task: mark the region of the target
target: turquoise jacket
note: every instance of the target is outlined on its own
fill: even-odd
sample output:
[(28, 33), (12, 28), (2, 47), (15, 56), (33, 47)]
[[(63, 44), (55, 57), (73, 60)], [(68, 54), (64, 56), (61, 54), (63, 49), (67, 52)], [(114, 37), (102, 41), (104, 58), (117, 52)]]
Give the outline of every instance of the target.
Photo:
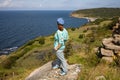
[(54, 36), (55, 41), (54, 42), (54, 48), (58, 46), (58, 44), (61, 44), (61, 47), (58, 49), (63, 50), (65, 49), (65, 43), (68, 39), (69, 35), (68, 37), (68, 33), (66, 29), (64, 27), (63, 31), (57, 30), (57, 31)]

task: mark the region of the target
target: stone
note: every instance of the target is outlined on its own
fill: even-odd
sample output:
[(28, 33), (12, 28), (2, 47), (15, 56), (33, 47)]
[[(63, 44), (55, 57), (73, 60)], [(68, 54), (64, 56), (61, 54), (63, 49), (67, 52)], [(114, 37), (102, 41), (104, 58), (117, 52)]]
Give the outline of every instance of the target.
[(36, 80), (43, 76), (44, 74), (44, 72), (50, 71), (52, 66), (51, 63), (53, 62), (48, 62), (48, 63), (37, 69), (32, 72), (25, 80)]
[(116, 51), (115, 54), (118, 56), (120, 56), (120, 51)]
[(80, 65), (78, 64), (68, 65), (68, 71), (67, 75), (61, 76), (59, 75), (60, 71), (60, 69), (55, 69), (54, 71), (51, 67), (53, 66), (51, 66), (52, 62), (48, 62), (48, 63), (37, 69), (30, 74), (25, 80), (77, 80), (78, 76), (78, 75), (80, 72)]
[(110, 62), (110, 63), (114, 61), (113, 58), (114, 57), (102, 57), (102, 60), (105, 60), (106, 62)]
[(105, 44), (110, 44), (113, 40), (113, 38), (104, 38), (102, 41), (102, 42), (105, 46)]
[(102, 41), (103, 46), (107, 49), (116, 50), (120, 51), (118, 50), (120, 50), (120, 46), (116, 45), (112, 42), (113, 40), (113, 38), (104, 38)]
[(107, 50), (103, 48), (99, 49), (102, 51), (100, 51), (103, 56), (111, 57), (115, 55), (114, 54), (112, 50)]
[(118, 34), (114, 34), (113, 36), (114, 40), (113, 41), (116, 45), (120, 45), (120, 35)]
[(119, 54), (116, 55), (120, 56), (120, 52)]

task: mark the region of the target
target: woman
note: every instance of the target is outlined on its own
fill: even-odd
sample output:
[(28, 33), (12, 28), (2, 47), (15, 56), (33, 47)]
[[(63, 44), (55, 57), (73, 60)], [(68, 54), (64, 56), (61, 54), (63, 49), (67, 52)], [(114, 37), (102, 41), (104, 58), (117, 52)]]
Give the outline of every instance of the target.
[(61, 68), (61, 72), (60, 75), (66, 75), (68, 71), (67, 67), (67, 63), (64, 57), (64, 52), (63, 52), (65, 48), (65, 43), (68, 39), (68, 33), (66, 29), (65, 29), (63, 25), (64, 25), (64, 20), (62, 18), (58, 18), (57, 21), (58, 30), (57, 31), (54, 36), (55, 40), (54, 45), (54, 49), (56, 52), (57, 59), (57, 63), (54, 67), (53, 65), (53, 69), (60, 68)]

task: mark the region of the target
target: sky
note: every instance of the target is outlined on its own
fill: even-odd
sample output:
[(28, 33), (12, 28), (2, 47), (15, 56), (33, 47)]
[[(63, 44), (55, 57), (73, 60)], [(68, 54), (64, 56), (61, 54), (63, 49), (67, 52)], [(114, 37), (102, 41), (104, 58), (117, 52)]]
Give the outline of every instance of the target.
[(107, 7), (115, 7), (120, 8), (120, 0), (0, 0), (0, 10), (72, 10), (85, 9), (92, 8)]

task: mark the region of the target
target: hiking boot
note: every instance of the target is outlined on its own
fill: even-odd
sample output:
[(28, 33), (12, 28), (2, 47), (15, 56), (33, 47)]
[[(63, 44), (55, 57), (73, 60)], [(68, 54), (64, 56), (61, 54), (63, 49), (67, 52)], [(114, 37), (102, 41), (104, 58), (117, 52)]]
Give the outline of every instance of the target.
[(62, 71), (61, 71), (60, 75), (63, 76), (67, 74), (66, 72)]
[(51, 68), (53, 69), (58, 69), (59, 67), (60, 66), (56, 65)]

